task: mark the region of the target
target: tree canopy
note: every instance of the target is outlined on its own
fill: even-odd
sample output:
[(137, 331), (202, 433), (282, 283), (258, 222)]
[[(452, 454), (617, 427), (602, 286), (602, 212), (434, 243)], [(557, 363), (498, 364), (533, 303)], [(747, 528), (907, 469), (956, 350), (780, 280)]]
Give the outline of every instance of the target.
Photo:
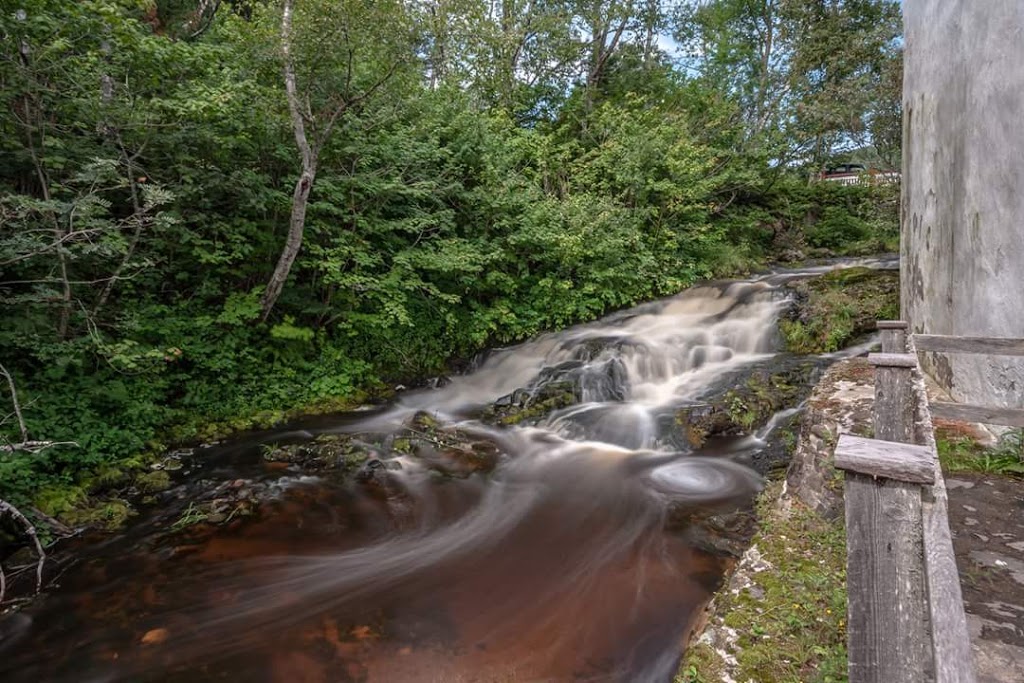
[[(899, 3), (894, 0), (720, 0), (668, 5), (634, 0), (233, 0), (13, 0), (0, 13), (0, 309), (0, 359), (18, 392), (25, 430), (11, 417), (1, 426), (0, 493), (58, 514), (92, 486), (117, 481), (118, 472), (172, 442), (206, 437), (205, 425), (232, 420), (243, 426), (274, 420), (284, 409), (354, 399), (394, 381), (438, 373), (489, 345), (507, 343), (677, 290), (701, 278), (739, 273), (769, 259), (882, 250), (895, 234), (892, 189), (807, 182), (812, 174), (849, 151), (874, 145), (880, 159), (898, 158)], [(18, 446), (27, 440), (70, 442), (33, 453)]]

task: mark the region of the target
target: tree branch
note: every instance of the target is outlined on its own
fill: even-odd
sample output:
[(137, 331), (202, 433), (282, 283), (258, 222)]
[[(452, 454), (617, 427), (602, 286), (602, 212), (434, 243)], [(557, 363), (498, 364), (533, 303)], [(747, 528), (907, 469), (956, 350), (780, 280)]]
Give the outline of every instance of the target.
[[(16, 507), (0, 498), (0, 515), (6, 513), (12, 516), (22, 527), (27, 535), (32, 541), (35, 547), (38, 559), (36, 567), (36, 594), (41, 591), (43, 580), (43, 570), (46, 558), (46, 554), (40, 541), (35, 527)], [(6, 585), (6, 577), (2, 577), (2, 569), (0, 569), (0, 604), (2, 604), (5, 595)]]
[(22, 414), (15, 384), (11, 375), (2, 363), (0, 363), (0, 373), (6, 378), (10, 392), (15, 415), (18, 421), (21, 437), (23, 442), (28, 442), (28, 431)]
[(292, 26), (293, 0), (286, 0), (284, 4), (281, 32), (285, 82), (287, 103), (292, 121), (294, 136), (302, 158), (303, 169), (307, 171), (315, 167), (315, 159), (306, 135), (305, 119), (300, 109), (300, 103), (292, 54)]
[(72, 445), (80, 448), (79, 443), (72, 441), (60, 441), (56, 442), (52, 441), (25, 440), (19, 443), (0, 445), (0, 452), (12, 453), (21, 451), (33, 454), (37, 454), (49, 448), (64, 445)]

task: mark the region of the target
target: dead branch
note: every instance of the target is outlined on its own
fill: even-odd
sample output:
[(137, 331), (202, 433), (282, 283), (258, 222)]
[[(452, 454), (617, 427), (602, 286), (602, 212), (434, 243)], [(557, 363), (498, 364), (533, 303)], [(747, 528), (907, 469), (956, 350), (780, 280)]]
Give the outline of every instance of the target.
[(37, 454), (49, 448), (65, 445), (71, 445), (76, 447), (80, 447), (79, 443), (72, 441), (48, 441), (29, 440), (12, 444), (4, 444), (0, 445), (0, 452), (7, 453), (20, 452), (24, 452), (32, 454)]
[(59, 535), (66, 538), (73, 536), (77, 533), (66, 525), (35, 507), (30, 508), (33, 515), (40, 519)]
[(15, 414), (17, 418), (23, 443), (28, 441), (28, 431), (22, 414), (15, 384), (11, 375), (2, 363), (0, 363), (0, 373), (6, 378), (9, 388)]
[[(0, 515), (6, 513), (12, 516), (22, 527), (27, 535), (33, 542), (38, 558), (36, 566), (36, 593), (41, 592), (43, 580), (43, 570), (46, 558), (46, 554), (40, 541), (35, 526), (16, 507), (0, 498)], [(0, 567), (0, 604), (2, 604), (6, 588), (6, 579)]]

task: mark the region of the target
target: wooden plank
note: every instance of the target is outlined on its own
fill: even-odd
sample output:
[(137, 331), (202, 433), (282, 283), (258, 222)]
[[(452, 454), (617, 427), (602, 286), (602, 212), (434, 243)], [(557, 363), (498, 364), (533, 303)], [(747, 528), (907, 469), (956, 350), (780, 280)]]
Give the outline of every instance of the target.
[(1024, 339), (1016, 338), (974, 337), (943, 335), (914, 334), (913, 337), (918, 351), (1016, 356), (1024, 356)]
[(897, 330), (906, 330), (910, 327), (908, 321), (897, 320), (895, 321), (876, 321), (876, 328), (880, 330), (894, 329)]
[(931, 650), (925, 604), (922, 541), (921, 489), (919, 485), (885, 479), (878, 479), (847, 472), (845, 482), (845, 505), (847, 540), (848, 636), (849, 683), (891, 683), (923, 680), (923, 672), (930, 667)]
[(969, 634), (964, 609), (959, 576), (955, 560), (948, 520), (948, 503), (944, 482), (940, 473), (931, 491), (932, 502), (922, 502), (924, 562), (932, 637), (935, 683), (975, 683)]
[(875, 369), (875, 398), (873, 406), (874, 436), (880, 440), (909, 443), (914, 440), (914, 416), (915, 404), (912, 385), (912, 368), (903, 366), (889, 366), (881, 365)]
[(836, 468), (874, 477), (882, 477), (911, 483), (932, 484), (935, 480), (935, 460), (931, 449), (925, 446), (866, 438), (845, 434), (840, 436), (834, 454), (834, 463)]
[(877, 367), (890, 367), (913, 368), (917, 366), (917, 359), (915, 355), (906, 353), (870, 353), (868, 356), (868, 362)]
[(943, 419), (1018, 427), (1024, 427), (1024, 409), (1016, 409), (981, 406), (948, 402), (932, 402), (931, 407), (932, 416)]

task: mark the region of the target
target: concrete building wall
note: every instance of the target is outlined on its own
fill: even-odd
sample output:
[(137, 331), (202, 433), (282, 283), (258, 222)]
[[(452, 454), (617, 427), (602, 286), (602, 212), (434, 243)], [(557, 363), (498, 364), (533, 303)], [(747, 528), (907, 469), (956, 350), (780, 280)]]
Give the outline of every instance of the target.
[[(910, 322), (913, 332), (970, 336), (1024, 337), (1024, 0), (904, 0), (905, 46), (902, 226), (902, 317)], [(1024, 406), (1024, 362), (980, 356), (933, 356), (924, 360), (933, 376), (959, 401), (1016, 407)]]

